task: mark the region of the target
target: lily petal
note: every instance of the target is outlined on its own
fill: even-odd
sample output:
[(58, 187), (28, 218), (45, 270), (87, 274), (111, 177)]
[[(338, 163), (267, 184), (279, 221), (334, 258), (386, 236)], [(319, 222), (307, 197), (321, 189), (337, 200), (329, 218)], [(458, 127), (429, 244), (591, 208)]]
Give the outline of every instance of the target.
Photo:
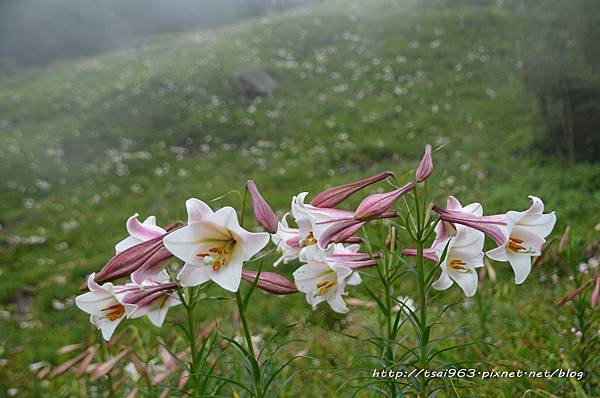
[(204, 202), (200, 200), (195, 198), (191, 198), (186, 201), (186, 205), (188, 216), (188, 224), (192, 224), (201, 222), (208, 218), (214, 214), (211, 208)]
[(497, 261), (504, 262), (508, 261), (507, 251), (504, 245), (488, 251), (487, 250), (486, 255), (490, 258)]
[(546, 214), (527, 215), (522, 217), (519, 221), (519, 225), (524, 227), (536, 234), (544, 238), (550, 234), (554, 228), (556, 221), (556, 216), (554, 212)]
[(340, 313), (346, 313), (349, 311), (341, 295), (342, 294), (337, 293), (328, 298), (327, 301), (333, 311)]
[(177, 278), (180, 282), (182, 287), (188, 287), (197, 286), (206, 282), (210, 279), (208, 268), (204, 265), (198, 265), (186, 263), (177, 276)]
[(460, 287), (464, 293), (468, 297), (472, 297), (476, 292), (478, 285), (478, 277), (477, 273), (474, 269), (470, 269), (469, 272), (464, 273), (456, 272), (449, 272), (450, 276)]
[(515, 284), (521, 284), (525, 281), (531, 270), (531, 256), (527, 255), (520, 254), (508, 252), (507, 253), (508, 260), (514, 272), (515, 276)]
[(99, 313), (102, 309), (108, 307), (115, 301), (114, 296), (108, 293), (94, 292), (87, 292), (76, 297), (75, 302), (76, 306), (83, 311), (89, 314)]
[[(202, 259), (197, 256), (197, 252), (206, 251), (212, 247), (215, 241), (222, 240), (227, 240), (232, 238), (226, 229), (211, 222), (204, 221), (186, 226), (172, 232), (163, 239), (164, 246), (175, 256), (189, 263), (197, 265), (204, 265)], [(210, 240), (203, 240), (204, 237), (210, 237)]]
[(243, 251), (236, 247), (233, 251), (229, 260), (225, 266), (215, 272), (208, 268), (208, 272), (211, 279), (220, 286), (229, 291), (234, 292), (238, 291), (241, 280), (242, 267), (243, 263)]
[(126, 225), (129, 235), (142, 241), (153, 239), (166, 233), (164, 229), (150, 223), (141, 223), (137, 218), (139, 214), (135, 213), (134, 215), (129, 218)]
[(444, 267), (442, 271), (438, 280), (432, 283), (432, 287), (437, 290), (445, 290), (452, 286), (453, 282), (453, 281), (448, 274)]
[(129, 236), (116, 244), (115, 247), (115, 251), (116, 253), (120, 253), (134, 246), (143, 242), (143, 241), (139, 239), (132, 236)]

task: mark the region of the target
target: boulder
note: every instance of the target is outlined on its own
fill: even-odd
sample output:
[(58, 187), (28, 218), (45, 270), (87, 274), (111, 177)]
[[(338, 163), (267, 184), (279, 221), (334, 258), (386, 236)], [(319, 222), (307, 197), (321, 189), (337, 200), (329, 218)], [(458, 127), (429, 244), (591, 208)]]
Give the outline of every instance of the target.
[(234, 72), (234, 79), (240, 91), (240, 97), (244, 100), (249, 100), (264, 95), (270, 94), (276, 88), (276, 83), (270, 75), (265, 70), (258, 68), (248, 68), (246, 69), (239, 69)]

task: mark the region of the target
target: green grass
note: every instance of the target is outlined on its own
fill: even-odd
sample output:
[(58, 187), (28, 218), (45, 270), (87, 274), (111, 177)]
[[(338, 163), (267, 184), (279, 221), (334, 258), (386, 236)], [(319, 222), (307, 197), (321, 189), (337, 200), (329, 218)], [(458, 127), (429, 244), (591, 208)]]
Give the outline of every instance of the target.
[[(0, 241), (0, 310), (6, 315), (0, 325), (0, 357), (7, 360), (0, 368), (0, 397), (11, 387), (19, 388), (23, 396), (68, 396), (72, 393), (64, 377), (43, 387), (28, 369), (29, 364), (43, 359), (57, 364), (56, 348), (86, 339), (91, 329), (86, 316), (71, 305), (65, 310), (54, 309), (52, 301), (71, 299), (88, 273), (101, 268), (124, 233), (124, 220), (134, 212), (157, 215), (160, 223), (185, 218), (184, 201), (190, 197), (211, 199), (233, 189), (242, 189), (247, 178), (253, 178), (273, 207), (284, 212), (292, 195), (304, 190), (315, 193), (328, 186), (389, 169), (401, 175), (415, 168), (426, 142), (445, 147), (434, 154), (440, 195), (454, 193), (464, 202), (481, 201), (489, 214), (528, 207), (527, 194), (539, 195), (558, 216), (557, 234), (569, 223), (576, 235), (592, 238), (600, 209), (600, 166), (583, 164), (570, 168), (558, 159), (542, 157), (534, 148), (542, 132), (535, 102), (522, 84), (522, 58), (529, 24), (536, 23), (535, 17), (511, 11), (511, 6), (422, 3), (414, 1), (368, 1), (332, 1), (213, 31), (158, 37), (130, 50), (60, 64), (0, 80)], [(445, 321), (445, 332), (457, 325), (471, 326), (469, 334), (455, 340), (482, 339), (497, 346), (492, 349), (472, 348), (449, 358), (488, 361), (490, 366), (541, 369), (564, 367), (559, 348), (571, 345), (574, 339), (564, 332), (570, 313), (560, 321), (553, 304), (569, 287), (564, 263), (541, 269), (535, 269), (524, 286), (514, 286), (507, 265), (498, 265), (501, 283), (484, 283), (469, 307), (457, 307)], [(313, 313), (300, 295), (279, 300), (262, 295), (251, 311), (252, 328), (261, 335), (286, 324), (301, 321), (293, 334), (308, 340), (309, 352), (319, 369), (302, 372), (285, 396), (331, 396), (342, 381), (365, 372), (346, 368), (364, 350), (334, 330), (361, 333), (361, 325), (376, 324), (372, 312), (356, 307), (344, 322), (323, 308)], [(475, 383), (463, 396), (514, 397), (528, 389), (540, 389), (559, 396), (576, 396), (566, 380), (506, 379)], [(257, 66), (267, 69), (279, 84), (273, 95), (251, 104), (241, 101), (231, 76), (238, 67)], [(33, 313), (26, 319), (16, 316), (11, 299), (23, 285), (35, 287)], [(207, 319), (218, 315), (228, 326), (232, 303), (221, 303), (199, 315)], [(457, 288), (442, 293), (441, 302), (450, 303), (462, 299)], [(31, 236), (44, 237), (41, 244), (26, 243)], [(151, 331), (146, 321), (135, 321), (148, 335)], [(366, 298), (361, 288), (354, 288), (351, 295)], [(183, 318), (183, 311), (176, 310), (171, 319)], [(405, 284), (405, 295), (410, 295), (411, 283)], [(472, 308), (486, 304), (485, 311)], [(218, 203), (233, 203), (231, 197)]]

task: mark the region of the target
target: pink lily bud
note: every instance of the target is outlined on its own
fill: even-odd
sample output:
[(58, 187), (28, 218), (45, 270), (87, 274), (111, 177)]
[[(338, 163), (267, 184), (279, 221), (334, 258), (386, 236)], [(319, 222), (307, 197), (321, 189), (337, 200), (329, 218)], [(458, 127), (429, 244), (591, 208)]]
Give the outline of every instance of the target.
[(277, 216), (259, 192), (253, 180), (248, 180), (246, 186), (252, 198), (254, 214), (257, 221), (265, 230), (271, 233), (276, 233), (278, 224)]
[[(174, 256), (164, 247), (163, 238), (169, 234), (167, 233), (133, 246), (114, 256), (95, 276), (95, 281), (100, 284), (131, 275), (134, 282), (140, 284), (149, 275), (157, 273), (164, 267), (165, 262)], [(81, 289), (86, 290), (88, 285), (82, 285)], [(170, 233), (175, 227), (167, 229)]]
[(431, 145), (427, 144), (425, 147), (425, 152), (423, 157), (420, 163), (417, 168), (416, 173), (416, 182), (422, 182), (428, 178), (432, 174), (433, 168), (432, 156), (431, 151)]
[(38, 380), (42, 380), (45, 379), (48, 375), (50, 371), (50, 365), (45, 365), (36, 373), (36, 377)]
[(328, 256), (327, 255), (327, 260), (346, 265), (358, 262), (366, 261), (381, 258), (381, 253), (373, 253), (373, 255), (366, 253), (356, 252), (342, 253), (338, 253), (334, 251), (334, 253)]
[(353, 270), (357, 270), (365, 268), (372, 267), (377, 265), (377, 260), (373, 259), (370, 260), (358, 261), (357, 262), (347, 263), (346, 264), (349, 268)]
[(562, 235), (561, 236), (558, 247), (558, 252), (561, 253), (565, 251), (568, 246), (570, 237), (570, 227), (571, 226), (567, 225)]
[(65, 354), (73, 351), (78, 350), (84, 347), (85, 346), (81, 343), (75, 343), (77, 344), (72, 344), (66, 345), (60, 348), (55, 352), (58, 354)]
[(352, 218), (338, 221), (337, 221), (327, 228), (318, 238), (318, 247), (324, 250), (330, 242), (341, 242), (346, 240), (360, 230), (368, 222), (364, 221), (361, 221)]
[(595, 309), (598, 304), (598, 302), (600, 294), (600, 277), (596, 275), (595, 280), (595, 286), (593, 291), (591, 295), (591, 307)]
[(330, 242), (339, 243), (346, 243), (355, 240), (353, 236), (355, 234), (370, 220), (388, 218), (393, 218), (397, 216), (396, 211), (387, 211), (368, 220), (362, 221), (355, 218), (341, 218), (338, 220), (335, 219), (322, 222), (318, 222), (315, 224), (320, 226), (325, 225), (331, 225), (325, 229), (318, 239), (318, 247), (324, 250)]
[(91, 346), (85, 351), (86, 355), (79, 365), (79, 366), (75, 374), (77, 378), (81, 377), (86, 371), (88, 367), (91, 363), (97, 351), (97, 347), (95, 346)]
[(443, 209), (435, 205), (431, 209), (440, 215), (441, 220), (451, 223), (461, 224), (480, 231), (484, 233), (494, 240), (499, 245), (503, 245), (507, 239), (503, 228), (507, 225), (504, 216), (478, 216), (464, 211)]
[[(285, 295), (299, 292), (294, 284), (286, 278), (277, 273), (271, 272), (261, 272), (256, 286), (269, 293), (280, 295)], [(242, 279), (250, 283), (254, 283), (257, 273), (256, 271), (242, 270)]]
[(360, 203), (355, 212), (354, 219), (362, 221), (367, 221), (376, 218), (385, 212), (401, 197), (408, 192), (414, 189), (415, 184), (411, 182), (393, 191), (379, 194), (373, 194), (367, 197)]
[[(424, 248), (424, 259), (434, 262), (439, 262), (439, 258), (437, 253), (435, 249), (433, 248)], [(405, 256), (416, 257), (417, 255), (417, 249), (413, 248), (404, 248), (401, 253)]]
[(324, 208), (330, 208), (334, 207), (356, 192), (372, 184), (387, 178), (388, 177), (393, 175), (393, 173), (389, 171), (384, 171), (373, 176), (362, 180), (337, 186), (327, 189), (315, 196), (315, 198), (309, 203), (314, 206)]
[(81, 362), (87, 356), (87, 350), (74, 357), (68, 360), (60, 365), (51, 372), (49, 378), (54, 379), (58, 377), (66, 372), (73, 367)]
[(164, 298), (166, 294), (168, 294), (177, 288), (177, 283), (171, 282), (165, 282), (167, 283), (162, 283), (152, 286), (139, 286), (131, 287), (130, 291), (125, 290), (121, 293), (125, 293), (123, 299), (123, 303), (134, 304), (141, 308), (141, 307), (148, 306), (160, 298)]
[(371, 267), (377, 265), (377, 259), (381, 258), (381, 253), (373, 253), (372, 255), (368, 253), (355, 252), (350, 250), (349, 251), (347, 246), (344, 250), (335, 250), (332, 254), (327, 256), (326, 261), (346, 266), (352, 270), (356, 270)]
[(129, 353), (131, 349), (127, 349), (112, 357), (112, 358), (107, 361), (101, 364), (95, 368), (89, 380), (90, 382), (94, 382), (109, 373), (119, 361)]
[(128, 356), (128, 357), (134, 365), (138, 373), (144, 377), (145, 379), (149, 379), (149, 376), (148, 369), (141, 359), (135, 355), (136, 354), (130, 352)]
[(339, 243), (355, 244), (359, 244), (363, 242), (363, 240), (361, 237), (357, 237), (351, 236), (344, 241)]

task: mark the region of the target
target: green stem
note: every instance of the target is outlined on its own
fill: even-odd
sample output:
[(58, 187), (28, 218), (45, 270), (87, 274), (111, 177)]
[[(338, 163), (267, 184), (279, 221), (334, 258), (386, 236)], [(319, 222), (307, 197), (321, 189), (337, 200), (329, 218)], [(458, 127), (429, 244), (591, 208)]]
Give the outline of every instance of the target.
[(194, 386), (195, 395), (199, 395), (203, 394), (198, 373), (196, 336), (195, 333), (194, 310), (195, 306), (195, 288), (191, 286), (188, 290), (188, 300), (185, 306), (187, 315), (187, 335), (189, 343), (191, 356), (190, 371), (190, 377)]
[(252, 338), (245, 315), (245, 311), (242, 298), (239, 289), (236, 293), (236, 300), (240, 318), (243, 328), (248, 349), (248, 353), (250, 362), (251, 362), (255, 380), (256, 394), (257, 398), (263, 398), (263, 392), (261, 380), (261, 374), (260, 367), (256, 358), (254, 347), (252, 342)]
[[(419, 323), (420, 331), (420, 336), (419, 347), (420, 345), (419, 365), (421, 369), (425, 369), (427, 366), (427, 358), (428, 354), (427, 349), (428, 344), (427, 317), (427, 289), (425, 281), (423, 246), (423, 242), (419, 241), (417, 243), (417, 265), (418, 287), (419, 301), (420, 319)], [(422, 375), (421, 379), (419, 396), (423, 397), (427, 397), (426, 386), (426, 381), (424, 375)]]
[[(393, 293), (391, 285), (387, 279), (388, 272), (385, 272), (386, 280), (384, 280), (384, 284), (386, 304), (387, 311), (386, 318), (387, 334), (386, 332), (387, 341), (384, 347), (386, 347), (385, 354), (387, 357), (388, 367), (391, 368), (394, 366), (394, 346), (393, 342), (395, 338), (393, 330), (393, 322), (392, 318), (393, 314), (392, 307), (392, 297)], [(389, 385), (392, 398), (396, 396), (396, 385), (394, 381), (390, 381)]]
[[(424, 232), (426, 228), (426, 207), (424, 203), (422, 210), (420, 207), (417, 190), (414, 191), (418, 230), (416, 234), (416, 247), (417, 251), (416, 262), (418, 284), (419, 314), (419, 368), (426, 369), (428, 362), (428, 344), (429, 336), (427, 321), (427, 289), (425, 277), (424, 262)], [(421, 373), (418, 396), (422, 398), (427, 397), (427, 382), (423, 373)], [(428, 202), (425, 196), (423, 202)]]

